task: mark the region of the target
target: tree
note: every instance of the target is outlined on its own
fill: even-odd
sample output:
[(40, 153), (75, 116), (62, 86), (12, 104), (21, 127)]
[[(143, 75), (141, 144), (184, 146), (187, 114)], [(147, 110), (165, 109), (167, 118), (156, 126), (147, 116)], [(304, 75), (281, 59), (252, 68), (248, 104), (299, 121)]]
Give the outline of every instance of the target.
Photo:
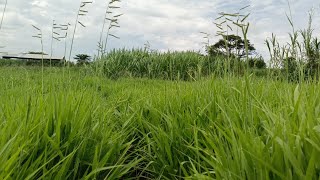
[[(213, 45), (209, 46), (207, 50), (208, 54), (212, 56), (222, 54), (231, 56), (232, 55), (240, 59), (245, 57), (246, 55), (247, 57), (246, 50), (246, 45), (245, 40), (243, 40), (240, 36), (234, 35), (224, 35), (223, 38)], [(248, 55), (252, 55), (254, 54), (256, 49), (255, 48), (250, 42), (250, 40), (247, 40), (248, 50)]]
[(90, 56), (86, 54), (77, 54), (79, 55), (75, 55), (77, 56), (73, 58), (77, 60), (77, 64), (81, 65), (86, 64), (88, 64), (91, 60), (91, 56)]

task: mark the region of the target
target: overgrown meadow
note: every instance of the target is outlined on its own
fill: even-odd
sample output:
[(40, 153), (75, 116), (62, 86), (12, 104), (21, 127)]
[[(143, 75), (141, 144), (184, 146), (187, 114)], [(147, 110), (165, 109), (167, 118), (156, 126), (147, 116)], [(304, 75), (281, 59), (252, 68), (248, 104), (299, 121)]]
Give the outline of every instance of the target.
[(0, 111), (1, 125), (0, 174), (2, 179), (181, 179), (185, 178), (200, 179), (317, 179), (319, 175), (320, 128), (319, 124), (320, 110), (319, 83), (308, 83), (296, 84), (263, 79), (250, 76), (243, 78), (208, 78), (198, 81), (189, 82), (142, 79), (123, 79), (115, 81), (78, 70), (73, 69), (67, 73), (60, 69), (45, 69), (44, 82), (44, 89), (42, 89), (41, 76), (37, 68), (17, 68), (7, 67), (1, 69)]
[[(111, 1), (108, 6), (99, 44), (98, 55), (94, 62), (75, 65), (67, 61), (57, 65), (42, 61), (39, 65), (22, 61), (0, 60), (0, 179), (121, 179), (291, 179), (320, 179), (320, 88), (319, 77), (320, 45), (318, 39), (312, 33), (312, 13), (309, 19), (309, 26), (306, 30), (294, 31), (290, 34), (291, 44), (283, 46), (277, 41), (275, 35), (266, 40), (271, 59), (266, 67), (262, 61), (249, 54), (251, 50), (247, 36), (250, 25), (246, 20), (249, 15), (240, 13), (232, 14), (221, 13), (216, 22), (223, 43), (212, 45), (206, 42), (207, 54), (195, 52), (173, 52), (161, 53), (147, 48), (106, 51), (108, 36), (117, 37), (108, 30), (106, 40), (104, 34), (105, 26), (118, 26), (118, 20), (113, 20), (108, 17), (110, 9), (118, 9), (112, 4), (118, 1)], [(82, 2), (79, 9), (76, 24), (85, 26), (78, 18), (89, 12), (82, 9), (91, 2)], [(241, 49), (230, 43), (236, 49), (228, 50), (230, 37), (235, 38), (241, 44)], [(234, 27), (241, 33), (236, 36), (227, 35)], [(42, 40), (41, 28), (34, 26), (38, 33), (35, 38)], [(60, 28), (67, 30), (70, 25), (66, 24)], [(288, 14), (289, 23), (293, 26), (292, 19)], [(203, 32), (205, 39), (210, 36)], [(113, 15), (116, 19), (122, 15)]]

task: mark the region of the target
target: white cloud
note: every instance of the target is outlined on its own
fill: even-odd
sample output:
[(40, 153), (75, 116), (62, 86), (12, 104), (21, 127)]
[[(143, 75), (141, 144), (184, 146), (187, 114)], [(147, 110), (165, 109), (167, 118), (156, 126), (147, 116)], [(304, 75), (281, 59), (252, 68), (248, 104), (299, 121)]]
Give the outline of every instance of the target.
[(32, 1), (31, 4), (32, 6), (42, 8), (47, 8), (48, 7), (48, 3), (46, 1), (42, 1), (34, 0), (36, 1)]
[[(253, 42), (261, 54), (268, 55), (267, 50), (264, 44), (264, 40), (273, 33), (277, 34), (283, 41), (287, 40), (287, 34), (290, 30), (285, 13), (288, 12), (287, 0), (239, 0), (236, 4), (234, 0), (170, 0), (128, 0), (121, 3), (122, 9), (118, 11), (126, 14), (120, 18), (121, 28), (112, 33), (120, 36), (121, 40), (110, 39), (109, 48), (134, 47), (142, 47), (145, 42), (150, 41), (152, 49), (167, 50), (194, 50), (199, 51), (202, 47), (201, 43), (203, 40), (200, 31), (209, 32), (212, 36), (211, 42), (218, 40), (214, 35), (217, 30), (213, 24), (214, 19), (217, 17), (219, 12), (237, 12), (239, 8), (248, 5), (252, 6), (247, 10), (251, 12), (249, 20), (251, 24), (249, 35), (250, 40)], [(40, 47), (39, 42), (31, 37), (34, 32), (31, 24), (34, 24), (42, 28), (44, 36), (45, 50), (49, 53), (51, 38), (50, 39), (52, 19), (54, 19), (59, 23), (74, 23), (77, 9), (79, 8), (79, 2), (72, 0), (36, 0), (30, 1), (10, 0), (2, 29), (0, 32), (0, 46), (4, 45), (7, 47), (1, 51), (17, 52), (26, 51), (37, 51)], [(107, 0), (95, 0), (94, 5), (88, 6), (89, 16), (80, 19), (88, 28), (79, 27), (77, 31), (74, 46), (74, 54), (81, 53), (95, 53), (101, 29), (106, 4)], [(297, 28), (304, 28), (307, 24), (307, 13), (309, 9), (317, 6), (314, 22), (315, 33), (319, 35), (320, 23), (319, 2), (312, 0), (290, 0), (294, 19)], [(62, 55), (64, 51), (64, 43), (54, 42), (55, 54)], [(3, 8), (3, 1), (0, 4), (0, 12)]]

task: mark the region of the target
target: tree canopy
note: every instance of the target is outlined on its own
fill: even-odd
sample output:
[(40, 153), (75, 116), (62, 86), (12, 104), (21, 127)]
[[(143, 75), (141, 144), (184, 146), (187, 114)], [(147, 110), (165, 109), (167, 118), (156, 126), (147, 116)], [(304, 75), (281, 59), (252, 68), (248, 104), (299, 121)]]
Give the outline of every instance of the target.
[[(227, 55), (233, 55), (238, 58), (242, 58), (246, 56), (247, 56), (246, 49), (246, 42), (240, 36), (234, 35), (224, 35), (222, 40), (221, 38), (217, 43), (208, 47), (207, 51), (209, 55), (216, 55), (220, 54)], [(250, 40), (246, 40), (248, 45), (248, 55), (252, 55), (254, 54), (256, 49), (255, 49), (254, 45), (250, 43)]]
[(76, 60), (78, 61), (76, 62), (80, 65), (87, 64), (91, 61), (91, 56), (90, 56), (86, 54), (77, 54), (79, 55), (75, 55), (77, 56), (73, 58)]

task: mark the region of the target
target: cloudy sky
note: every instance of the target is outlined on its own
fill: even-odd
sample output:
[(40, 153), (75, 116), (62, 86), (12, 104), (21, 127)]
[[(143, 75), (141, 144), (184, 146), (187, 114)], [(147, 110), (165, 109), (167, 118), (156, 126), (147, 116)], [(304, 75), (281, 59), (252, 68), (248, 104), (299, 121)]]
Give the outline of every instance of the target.
[[(261, 54), (267, 57), (267, 51), (264, 41), (267, 37), (270, 37), (272, 33), (276, 34), (281, 42), (288, 40), (288, 34), (291, 30), (285, 14), (289, 12), (287, 0), (173, 0), (123, 0), (119, 4), (122, 8), (116, 12), (126, 14), (120, 18), (121, 28), (111, 32), (121, 37), (120, 41), (116, 39), (110, 39), (109, 48), (121, 48), (144, 47), (144, 44), (148, 41), (153, 49), (164, 51), (169, 50), (193, 50), (198, 51), (202, 49), (202, 36), (199, 32), (203, 31), (211, 34), (210, 42), (214, 43), (219, 38), (215, 36), (217, 30), (213, 23), (219, 12), (225, 12), (232, 13), (237, 12), (240, 7), (251, 5), (246, 11), (251, 13), (249, 20), (251, 24), (248, 36)], [(74, 25), (76, 14), (80, 4), (79, 0), (8, 0), (7, 10), (4, 19), (2, 28), (0, 32), (0, 46), (6, 46), (0, 49), (3, 52), (15, 53), (33, 51), (39, 51), (41, 48), (39, 41), (31, 36), (36, 34), (36, 30), (31, 25), (35, 25), (41, 28), (43, 32), (45, 52), (50, 53), (51, 29), (53, 18), (58, 23), (70, 23)], [(102, 25), (105, 10), (108, 0), (94, 0), (93, 4), (86, 8), (89, 12), (88, 16), (81, 17), (81, 21), (88, 27), (85, 28), (79, 27), (76, 32), (73, 55), (80, 53), (87, 53), (93, 56), (96, 52)], [(306, 27), (308, 18), (308, 12), (311, 8), (315, 8), (314, 27), (316, 35), (320, 36), (320, 2), (317, 0), (289, 0), (291, 3), (294, 21), (297, 28), (302, 28)], [(64, 52), (64, 42), (58, 42), (54, 41), (54, 56), (63, 56)], [(5, 0), (0, 0), (0, 12), (2, 12)], [(70, 47), (70, 40), (68, 40), (68, 50)]]

